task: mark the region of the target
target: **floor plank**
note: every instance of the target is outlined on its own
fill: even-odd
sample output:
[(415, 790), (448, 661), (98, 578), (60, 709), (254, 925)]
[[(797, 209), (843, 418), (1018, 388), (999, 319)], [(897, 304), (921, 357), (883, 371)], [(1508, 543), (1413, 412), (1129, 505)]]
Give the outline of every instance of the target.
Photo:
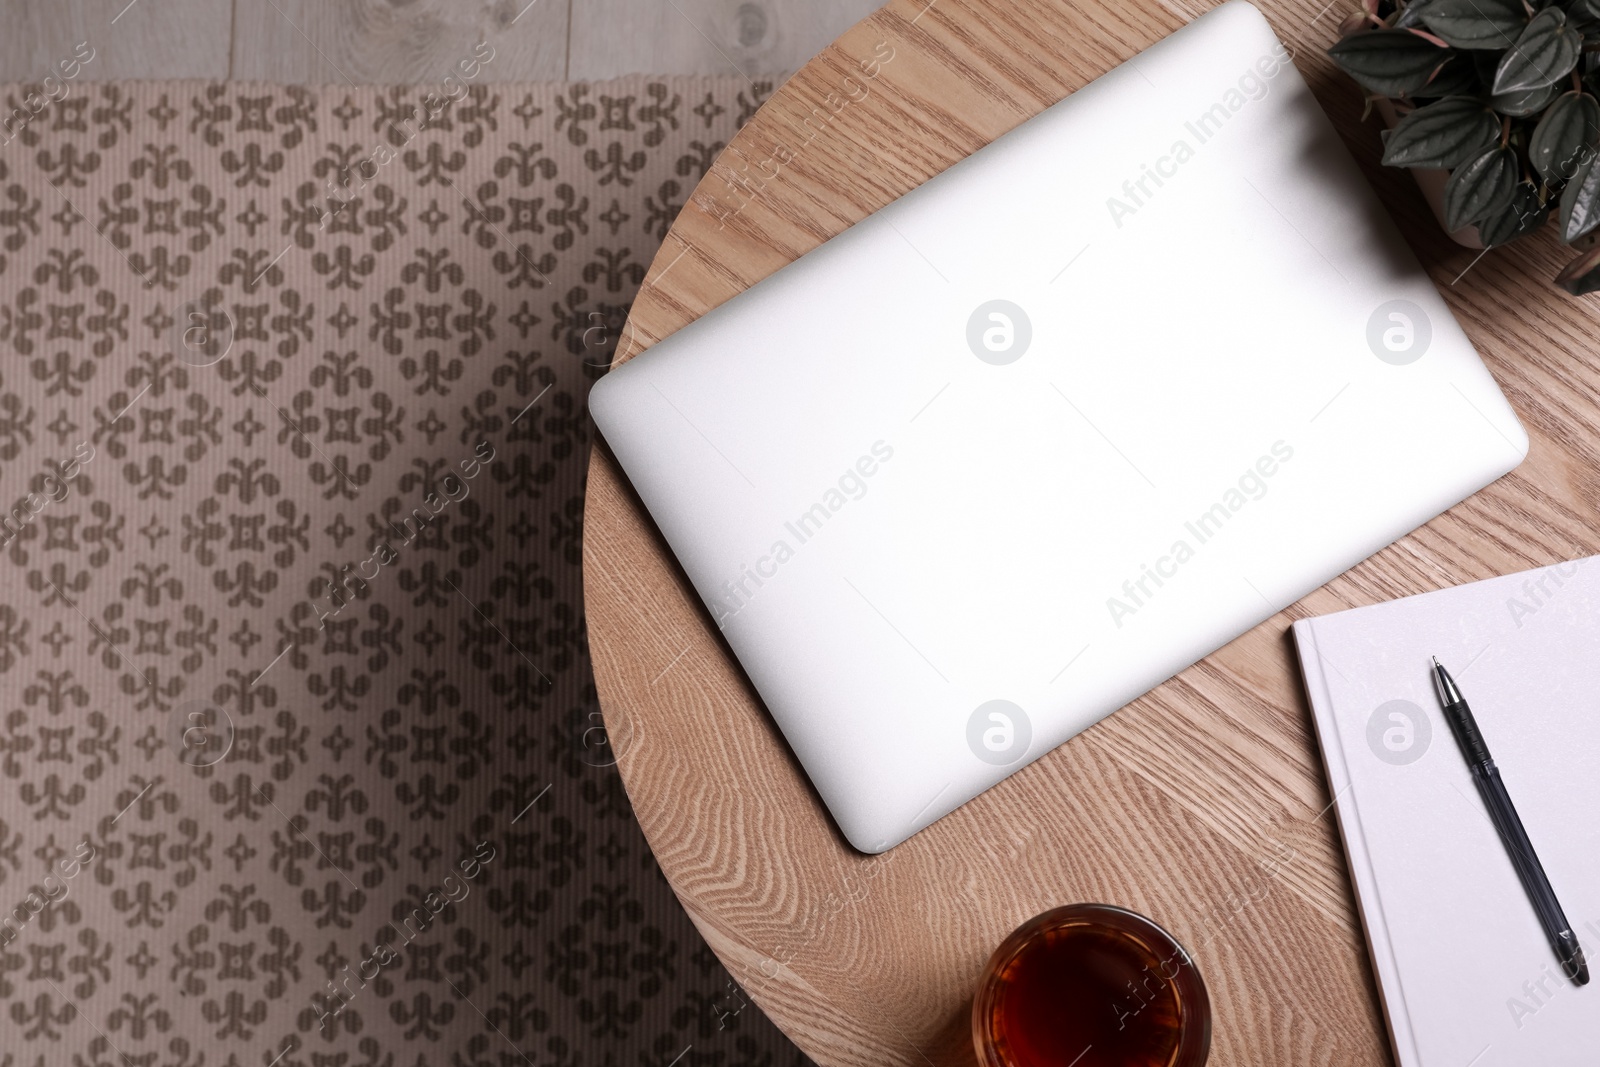
[(570, 0), (393, 0), (236, 0), (232, 78), (279, 83), (419, 84), (441, 82), (484, 41), (493, 46), (492, 58), (477, 69), (474, 79), (483, 82), (564, 80)]
[(594, 80), (629, 73), (670, 74), (740, 74), (750, 78), (796, 70), (850, 27), (880, 6), (877, 0), (599, 0), (582, 0), (574, 5), (568, 73), (569, 80)]
[(793, 71), (879, 5), (875, 0), (532, 0), (263, 0), (35, 0), (0, 0), (0, 82), (40, 79), (85, 41), (95, 52), (78, 77), (97, 80), (182, 77), (311, 84), (342, 82), (394, 84), (440, 82), (483, 40), (494, 45), (494, 57), (475, 74), (480, 81), (595, 80), (633, 74), (741, 74), (754, 78)]
[(223, 78), (227, 76), (232, 13), (232, 0), (133, 0), (131, 6), (127, 0), (5, 0), (0, 6), (0, 82), (40, 81), (47, 73), (60, 73), (59, 63), (72, 59), (76, 50), (93, 59), (80, 64), (76, 79), (90, 80), (172, 78)]

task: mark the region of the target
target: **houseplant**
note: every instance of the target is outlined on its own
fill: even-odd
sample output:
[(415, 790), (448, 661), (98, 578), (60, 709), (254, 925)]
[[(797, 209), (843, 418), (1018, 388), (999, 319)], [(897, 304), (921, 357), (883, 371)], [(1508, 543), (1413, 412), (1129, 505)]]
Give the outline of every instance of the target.
[[(1484, 246), (1493, 247), (1524, 238), (1552, 219), (1564, 244), (1594, 245), (1588, 238), (1600, 225), (1600, 20), (1600, 0), (1360, 0), (1364, 6), (1341, 24), (1341, 39), (1328, 50), (1335, 63), (1367, 91), (1369, 104), (1387, 102), (1398, 119), (1386, 139), (1383, 162), (1396, 167), (1449, 170), (1442, 197), (1443, 222), (1450, 232), (1475, 226)], [(1600, 290), (1600, 244), (1583, 251), (1555, 279), (1573, 295)]]

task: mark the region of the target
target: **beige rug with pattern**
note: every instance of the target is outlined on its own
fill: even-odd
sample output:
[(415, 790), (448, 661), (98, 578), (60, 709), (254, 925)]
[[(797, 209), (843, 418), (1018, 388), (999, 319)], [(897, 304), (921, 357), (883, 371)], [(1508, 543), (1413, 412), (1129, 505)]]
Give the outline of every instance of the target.
[(585, 644), (579, 568), (588, 386), (604, 369), (647, 263), (708, 163), (772, 88), (736, 80), (639, 78), (587, 86), (473, 86), (455, 100), (418, 90), (69, 81), (1, 88), (0, 142), (0, 601), (0, 1067), (600, 1067), (767, 1067), (805, 1062), (730, 982), (666, 887), (633, 820), (600, 726)]

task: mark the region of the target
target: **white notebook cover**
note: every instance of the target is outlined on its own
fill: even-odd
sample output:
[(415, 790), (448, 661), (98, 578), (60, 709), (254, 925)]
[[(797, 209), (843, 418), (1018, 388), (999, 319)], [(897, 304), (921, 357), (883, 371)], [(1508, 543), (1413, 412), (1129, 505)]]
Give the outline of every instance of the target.
[[(1401, 1067), (1559, 1067), (1600, 1064), (1600, 557), (1589, 558), (1300, 621), (1292, 627), (1396, 1058)], [(1581, 988), (1564, 978), (1439, 708), (1428, 665), (1434, 654), (1451, 671), (1472, 708), (1562, 907), (1586, 951), (1595, 980)]]

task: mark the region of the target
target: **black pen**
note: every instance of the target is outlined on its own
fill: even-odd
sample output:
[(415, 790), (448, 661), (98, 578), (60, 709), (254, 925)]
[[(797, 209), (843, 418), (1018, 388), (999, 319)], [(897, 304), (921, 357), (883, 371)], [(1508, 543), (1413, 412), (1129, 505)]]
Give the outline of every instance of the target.
[(1450, 675), (1435, 657), (1433, 663), (1438, 695), (1452, 732), (1472, 772), (1474, 781), (1538, 916), (1541, 925), (1567, 977), (1579, 985), (1587, 984), (1589, 977), (1582, 949), (1558, 902), (1506, 789), (1473, 715)]

